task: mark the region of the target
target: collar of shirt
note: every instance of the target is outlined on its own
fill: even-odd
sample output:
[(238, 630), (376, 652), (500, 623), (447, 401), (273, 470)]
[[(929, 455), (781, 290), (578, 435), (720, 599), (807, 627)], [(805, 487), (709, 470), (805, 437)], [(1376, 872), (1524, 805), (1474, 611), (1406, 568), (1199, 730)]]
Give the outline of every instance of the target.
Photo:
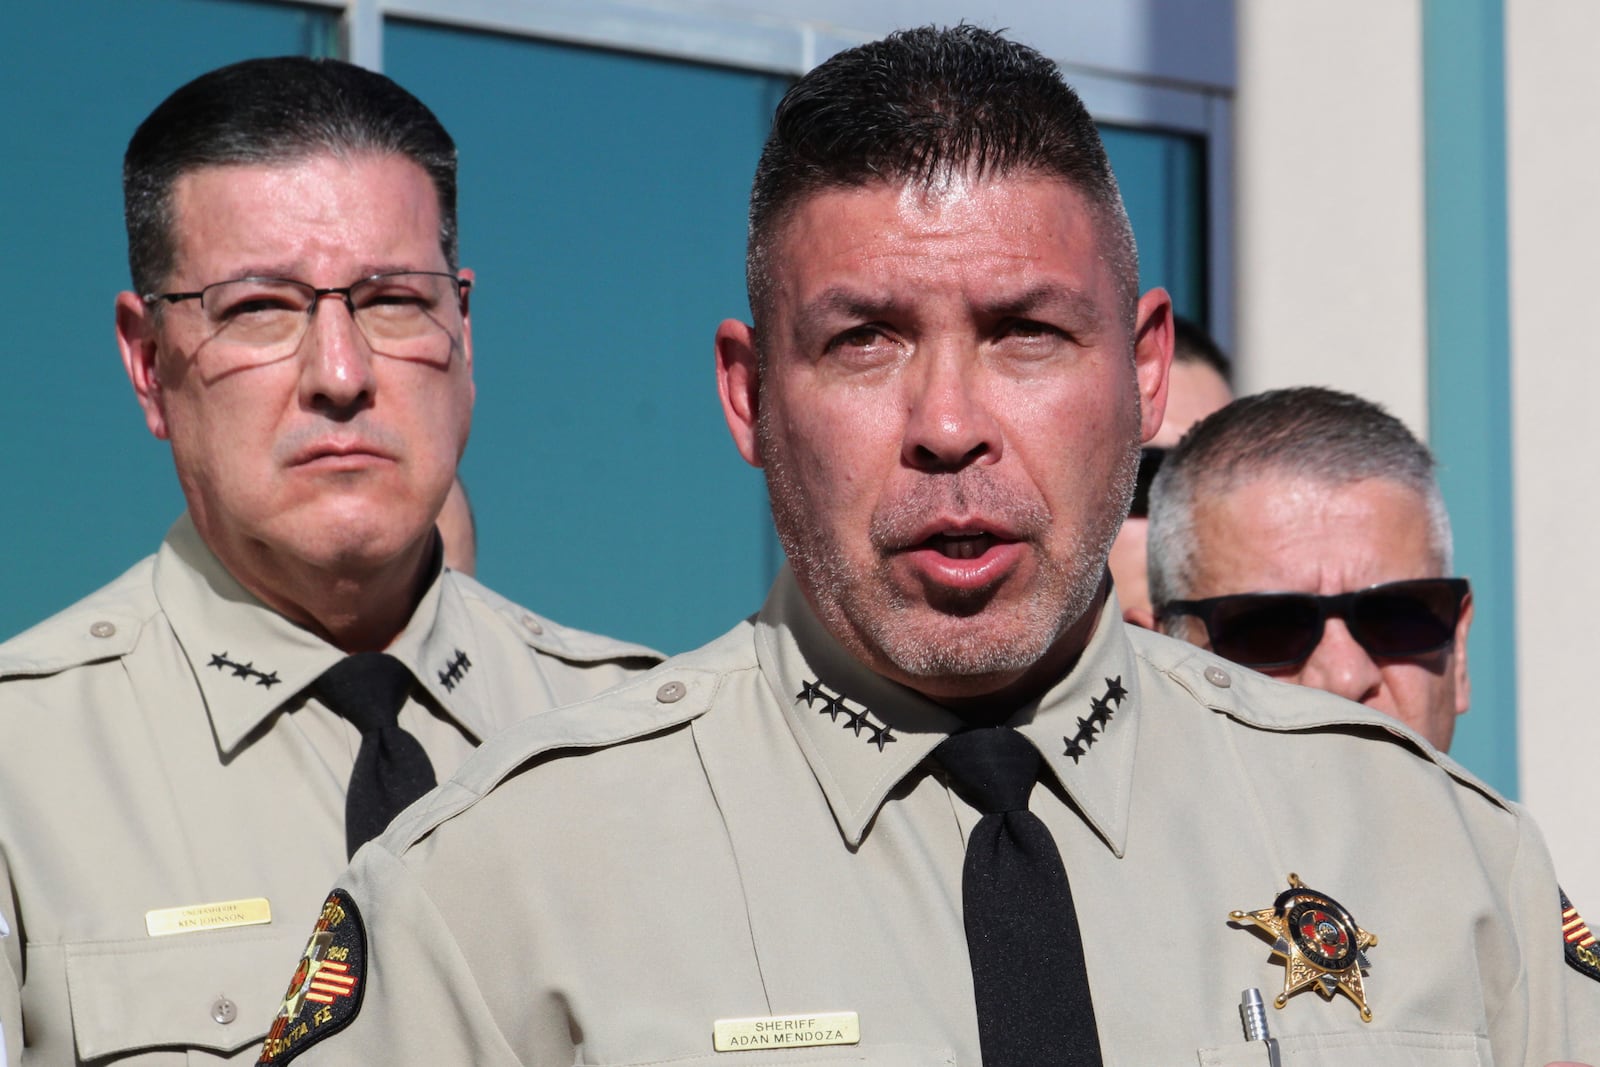
[[(155, 593), (202, 692), (220, 751), (230, 753), (278, 709), (299, 700), (305, 688), (345, 653), (266, 606), (239, 583), (205, 545), (186, 513), (170, 530), (156, 558), (154, 580)], [(436, 704), (480, 742), (492, 725), (487, 706), (490, 696), (483, 674), (472, 670), (471, 657), (479, 647), (471, 616), (449, 572), (441, 567), (404, 629), (386, 650), (405, 663)]]
[[(843, 834), (852, 846), (860, 844), (887, 795), (949, 735), (964, 725), (952, 711), (869, 670), (840, 645), (813, 614), (788, 569), (784, 569), (756, 621), (756, 649), (761, 669), (828, 801)], [(1135, 660), (1114, 595), (1105, 601), (1097, 627), (1074, 669), (1034, 703), (1021, 707), (1010, 722), (1033, 742), (1064, 790), (1113, 852), (1121, 856), (1125, 845), (1138, 724), (1139, 684)]]

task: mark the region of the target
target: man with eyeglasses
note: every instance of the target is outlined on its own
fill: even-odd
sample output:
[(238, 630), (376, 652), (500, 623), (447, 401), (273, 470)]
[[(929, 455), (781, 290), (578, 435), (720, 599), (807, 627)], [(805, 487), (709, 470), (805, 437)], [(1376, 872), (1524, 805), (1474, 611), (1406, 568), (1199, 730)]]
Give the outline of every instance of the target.
[(1466, 642), (1474, 611), (1468, 581), (1453, 576), (1451, 531), (1430, 452), (1404, 425), (1371, 402), (1327, 389), (1306, 387), (1273, 391), (1241, 399), (1198, 423), (1168, 456), (1152, 488), (1150, 514), (1150, 590), (1159, 627), (1248, 667), (1357, 701), (1400, 720), (1442, 751), (1449, 750), (1456, 720), (1470, 705)]
[(396, 813), (451, 772), (483, 739), (531, 713), (595, 693), (657, 660), (649, 650), (555, 625), (445, 567), (436, 522), (467, 439), (474, 399), (470, 272), (456, 264), (456, 147), (430, 110), (386, 77), (340, 62), (279, 57), (214, 70), (176, 91), (144, 121), (127, 147), (124, 176), (132, 289), (116, 298), (116, 328), (124, 364), (150, 432), (169, 443), (187, 507), (155, 555), (77, 605), (0, 647), (0, 975), (0, 1015), (12, 1064), (222, 1062), (261, 1042), (329, 878)]
[(1180, 316), (1174, 319), (1174, 349), (1168, 384), (1168, 402), (1163, 421), (1155, 436), (1143, 448), (1130, 512), (1111, 548), (1108, 564), (1125, 620), (1147, 628), (1153, 626), (1147, 584), (1146, 544), (1148, 533), (1148, 489), (1166, 454), (1195, 422), (1230, 402), (1233, 396), (1230, 380), (1231, 362), (1213, 339), (1197, 324)]

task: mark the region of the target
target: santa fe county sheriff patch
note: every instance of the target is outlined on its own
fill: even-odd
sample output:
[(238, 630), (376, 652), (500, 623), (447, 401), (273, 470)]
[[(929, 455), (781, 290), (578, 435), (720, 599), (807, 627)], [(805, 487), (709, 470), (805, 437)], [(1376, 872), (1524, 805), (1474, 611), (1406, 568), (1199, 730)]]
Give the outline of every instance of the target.
[(335, 889), (328, 897), (262, 1049), (257, 1066), (287, 1064), (303, 1050), (346, 1027), (356, 1016), (364, 993), (366, 938), (360, 914), (353, 899), (343, 889)]
[(1585, 922), (1562, 890), (1561, 897), (1564, 949), (1566, 958), (1570, 965), (1581, 973), (1600, 982), (1600, 948)]

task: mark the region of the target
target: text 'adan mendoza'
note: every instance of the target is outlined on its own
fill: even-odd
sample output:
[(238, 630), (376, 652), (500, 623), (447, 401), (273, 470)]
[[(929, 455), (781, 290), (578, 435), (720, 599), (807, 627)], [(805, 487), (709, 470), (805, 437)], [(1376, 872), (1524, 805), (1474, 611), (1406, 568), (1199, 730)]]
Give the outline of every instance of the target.
[(513, 726), (363, 852), (327, 900), (263, 1054), (267, 1063), (550, 1064), (1267, 1064), (1267, 1045), (1244, 1040), (1240, 994), (1258, 988), (1285, 1063), (1542, 1064), (1593, 1038), (1600, 987), (1564, 963), (1559, 894), (1538, 834), (1520, 814), (1356, 705), (1244, 671), (1186, 644), (1124, 626), (1105, 577), (1106, 550), (1128, 508), (1140, 443), (1160, 425), (1171, 340), (1170, 301), (1160, 290), (1139, 297), (1129, 228), (1092, 121), (1047, 59), (983, 30), (911, 30), (837, 56), (800, 80), (781, 104), (754, 183), (749, 270), (754, 327), (724, 322), (716, 345), (726, 419), (743, 456), (764, 469), (789, 562), (761, 613), (717, 641), (595, 700)]
[(304, 941), (304, 923), (354, 849), (490, 734), (532, 711), (589, 696), (650, 661), (647, 650), (555, 626), (442, 566), (435, 522), (466, 441), (474, 397), (467, 272), (456, 269), (455, 146), (430, 111), (387, 78), (342, 63), (271, 58), (211, 72), (170, 96), (136, 132), (125, 159), (127, 218), (134, 289), (116, 300), (123, 359), (151, 433), (169, 442), (188, 508), (156, 554), (101, 591), (0, 648), (0, 913), (8, 929), (0, 987), (8, 1047), (26, 1063), (195, 1063), (254, 1056)]

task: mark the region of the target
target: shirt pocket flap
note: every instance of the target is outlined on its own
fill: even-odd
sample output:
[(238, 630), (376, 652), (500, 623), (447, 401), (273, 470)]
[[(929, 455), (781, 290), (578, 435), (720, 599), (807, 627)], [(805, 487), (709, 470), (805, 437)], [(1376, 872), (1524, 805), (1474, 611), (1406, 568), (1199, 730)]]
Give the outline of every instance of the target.
[(287, 931), (232, 930), (123, 941), (79, 943), (65, 946), (67, 986), (78, 1057), (86, 1061), (148, 1047), (200, 1048), (225, 1053), (262, 1041), (280, 1006), (305, 938)]

